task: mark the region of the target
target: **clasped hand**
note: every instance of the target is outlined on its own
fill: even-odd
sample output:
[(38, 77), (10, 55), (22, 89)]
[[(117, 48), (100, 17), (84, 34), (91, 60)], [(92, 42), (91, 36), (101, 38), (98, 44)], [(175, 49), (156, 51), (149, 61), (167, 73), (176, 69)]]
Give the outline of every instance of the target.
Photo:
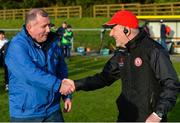
[(73, 80), (67, 79), (63, 79), (61, 85), (59, 92), (63, 95), (66, 95), (70, 94), (75, 91), (75, 85)]

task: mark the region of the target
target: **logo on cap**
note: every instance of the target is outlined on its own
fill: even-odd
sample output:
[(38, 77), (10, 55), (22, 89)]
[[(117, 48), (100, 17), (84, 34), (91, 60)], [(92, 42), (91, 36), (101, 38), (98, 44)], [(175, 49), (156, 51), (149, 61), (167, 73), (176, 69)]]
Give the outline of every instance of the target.
[(136, 57), (138, 58), (135, 58), (134, 62), (135, 66), (140, 67), (142, 64), (142, 59), (140, 57)]

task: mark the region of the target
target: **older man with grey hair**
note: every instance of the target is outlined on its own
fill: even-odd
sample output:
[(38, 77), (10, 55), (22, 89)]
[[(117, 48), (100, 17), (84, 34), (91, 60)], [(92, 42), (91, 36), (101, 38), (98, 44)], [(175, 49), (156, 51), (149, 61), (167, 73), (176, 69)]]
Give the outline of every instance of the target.
[(35, 8), (37, 9), (32, 9), (26, 14), (25, 24), (20, 32), (14, 37), (9, 45), (7, 53), (5, 60), (8, 70), (9, 78), (9, 94), (10, 116), (10, 120), (14, 122), (27, 122), (25, 121), (31, 122), (35, 121), (44, 122), (63, 122), (64, 120), (62, 114), (60, 110), (60, 104), (59, 102), (61, 97), (63, 98), (65, 107), (65, 111), (69, 112), (71, 109), (71, 95), (64, 96), (60, 94), (59, 90), (62, 88), (68, 88), (67, 84), (65, 84), (61, 81), (63, 78), (67, 78), (67, 66), (65, 63), (61, 50), (57, 45), (58, 41), (58, 36), (54, 33), (50, 32), (50, 20), (47, 13), (43, 9)]

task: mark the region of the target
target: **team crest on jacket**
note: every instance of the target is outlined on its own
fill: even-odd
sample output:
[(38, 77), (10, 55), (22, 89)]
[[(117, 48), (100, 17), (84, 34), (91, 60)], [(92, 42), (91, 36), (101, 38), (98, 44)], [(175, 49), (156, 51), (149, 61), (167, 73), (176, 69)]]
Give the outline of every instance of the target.
[(138, 58), (135, 58), (134, 62), (135, 66), (140, 67), (142, 64), (142, 59), (140, 57), (136, 57)]

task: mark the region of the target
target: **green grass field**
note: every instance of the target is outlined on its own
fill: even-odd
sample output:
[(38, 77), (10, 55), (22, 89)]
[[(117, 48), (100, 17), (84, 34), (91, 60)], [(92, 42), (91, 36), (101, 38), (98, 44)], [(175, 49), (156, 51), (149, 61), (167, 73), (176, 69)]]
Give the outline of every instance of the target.
[[(115, 102), (121, 90), (121, 84), (120, 79), (113, 84), (109, 87), (105, 87), (105, 88), (94, 91), (88, 92), (81, 91), (73, 94), (73, 102), (72, 111), (69, 113), (64, 113), (64, 115), (65, 121), (74, 122), (103, 122), (101, 121), (106, 122), (110, 121), (115, 122), (117, 118), (118, 113), (117, 108)], [(77, 79), (90, 75), (92, 75), (102, 70), (102, 68), (105, 63), (109, 58), (110, 57), (106, 57), (98, 56), (100, 57), (79, 56), (73, 56), (70, 61), (67, 60), (68, 67), (69, 69), (69, 78), (73, 79)], [(9, 121), (8, 100), (8, 93), (4, 90), (3, 81), (3, 71), (1, 67), (0, 72), (0, 122), (5, 121)], [(179, 118), (180, 110), (180, 97), (178, 97), (177, 103), (173, 110), (169, 113), (168, 117), (170, 122), (175, 122), (180, 121), (180, 116)], [(180, 62), (173, 62), (173, 64), (178, 74), (179, 77), (180, 75)]]

